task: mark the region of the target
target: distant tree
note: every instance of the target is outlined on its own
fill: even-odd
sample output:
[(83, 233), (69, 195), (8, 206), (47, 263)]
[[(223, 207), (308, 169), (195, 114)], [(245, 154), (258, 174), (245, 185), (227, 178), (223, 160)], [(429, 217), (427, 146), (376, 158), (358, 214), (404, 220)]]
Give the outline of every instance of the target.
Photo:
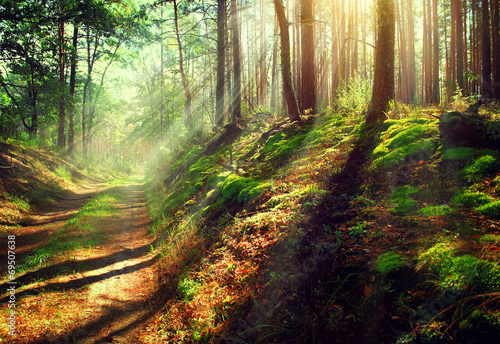
[(178, 3), (177, 0), (173, 0), (174, 12), (174, 20), (175, 32), (176, 40), (179, 52), (179, 72), (181, 76), (181, 79), (185, 94), (186, 99), (185, 106), (185, 121), (186, 127), (192, 127), (193, 123), (192, 114), (192, 108), (191, 104), (192, 100), (192, 97), (189, 84), (184, 68), (184, 60), (183, 49), (179, 27)]
[(385, 120), (385, 112), (388, 108), (390, 101), (394, 99), (395, 83), (394, 85), (395, 47), (395, 23), (394, 0), (377, 0), (377, 35), (375, 56), (374, 77), (371, 105), (366, 118), (366, 122), (371, 123)]

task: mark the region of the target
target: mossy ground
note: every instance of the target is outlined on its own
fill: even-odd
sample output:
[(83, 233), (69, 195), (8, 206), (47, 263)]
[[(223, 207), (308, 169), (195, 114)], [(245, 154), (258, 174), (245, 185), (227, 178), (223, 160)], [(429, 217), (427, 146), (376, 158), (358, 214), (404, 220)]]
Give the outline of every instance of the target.
[[(229, 149), (224, 147), (209, 156), (199, 156), (206, 141), (187, 149), (180, 159), (185, 166), (180, 174), (178, 162), (152, 182), (149, 193), (150, 205), (157, 217), (154, 232), (162, 239), (157, 249), (165, 256), (160, 263), (166, 276), (177, 276), (179, 294), (166, 305), (153, 330), (162, 341), (172, 343), (181, 341), (215, 343), (227, 340), (243, 343), (259, 342), (330, 343), (331, 338), (354, 343), (407, 342), (446, 343), (453, 335), (464, 339), (464, 343), (476, 343), (469, 334), (474, 327), (482, 327), (485, 337), (498, 330), (498, 268), (495, 262), (500, 254), (498, 213), (499, 191), (497, 152), (464, 147), (443, 149), (439, 139), (438, 122), (426, 114), (439, 110), (393, 112), (376, 136), (376, 145), (365, 166), (359, 166), (361, 182), (353, 191), (348, 184), (334, 185), (335, 175), (343, 171), (352, 145), (363, 134), (362, 117), (342, 114), (329, 109), (320, 115), (310, 116), (299, 126), (268, 116), (264, 128), (251, 119), (246, 120), (247, 127), (232, 145), (233, 164), (229, 164)], [(172, 170), (178, 178), (174, 183), (164, 183)], [(429, 306), (432, 302), (445, 305), (441, 309)]]

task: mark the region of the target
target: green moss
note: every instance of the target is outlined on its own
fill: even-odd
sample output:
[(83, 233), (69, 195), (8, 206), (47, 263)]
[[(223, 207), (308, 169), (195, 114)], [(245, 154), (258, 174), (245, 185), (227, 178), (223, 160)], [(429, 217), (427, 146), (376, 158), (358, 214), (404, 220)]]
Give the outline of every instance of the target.
[(493, 198), (481, 192), (474, 191), (468, 190), (464, 190), (455, 195), (450, 202), (453, 207), (460, 208), (469, 208), (481, 206), (490, 203), (493, 199)]
[(389, 168), (408, 159), (421, 160), (425, 160), (431, 156), (437, 145), (437, 129), (435, 121), (411, 120), (407, 119), (398, 121), (385, 121), (390, 123), (384, 123), (388, 128), (381, 136), (382, 142), (374, 150), (373, 154), (374, 160), (372, 164), (372, 168)]
[(254, 180), (250, 178), (242, 177), (238, 175), (234, 174), (229, 174), (220, 186), (221, 190), (221, 193), (223, 200), (230, 200), (237, 199), (238, 195), (245, 189), (249, 188), (250, 190), (257, 186)]
[(450, 148), (446, 150), (443, 154), (442, 158), (444, 159), (455, 160), (469, 160), (473, 158), (477, 152), (477, 149), (469, 147), (457, 147), (453, 148)]
[(499, 168), (498, 160), (496, 155), (488, 154), (477, 158), (470, 164), (461, 171), (461, 173), (465, 179), (469, 182), (477, 182), (485, 177), (494, 173), (498, 172)]
[(491, 217), (492, 218), (500, 218), (500, 201), (495, 201), (475, 208), (475, 209), (479, 214)]
[(398, 187), (391, 193), (389, 197), (392, 201), (392, 212), (398, 215), (405, 215), (413, 212), (418, 209), (418, 202), (411, 197), (419, 192), (418, 188), (408, 185)]
[(488, 234), (483, 236), (478, 240), (482, 243), (500, 243), (500, 235)]
[(248, 202), (252, 200), (261, 194), (264, 190), (268, 189), (271, 185), (271, 183), (269, 182), (252, 182), (238, 194), (238, 199), (237, 197), (238, 202)]
[(391, 251), (385, 253), (378, 256), (377, 260), (375, 264), (375, 269), (379, 272), (384, 275), (394, 272), (402, 268), (406, 263), (406, 259), (399, 254)]
[(419, 214), (426, 216), (443, 216), (448, 214), (452, 212), (454, 210), (447, 205), (438, 205), (436, 206), (428, 206), (423, 208), (418, 211)]
[(467, 288), (474, 290), (475, 293), (492, 292), (496, 290), (500, 287), (500, 268), (494, 263), (479, 259), (471, 255), (457, 255), (457, 249), (455, 245), (448, 243), (438, 243), (423, 253), (419, 257), (419, 263), (420, 267), (424, 267), (434, 274), (439, 285), (445, 289), (461, 290)]

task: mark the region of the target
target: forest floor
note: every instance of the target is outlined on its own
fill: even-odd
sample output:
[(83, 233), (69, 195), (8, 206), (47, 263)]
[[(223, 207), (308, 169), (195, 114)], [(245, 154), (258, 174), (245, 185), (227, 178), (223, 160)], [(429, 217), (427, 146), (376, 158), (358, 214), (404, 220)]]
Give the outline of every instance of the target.
[[(10, 336), (6, 321), (1, 324), (0, 341), (12, 343), (83, 343), (134, 342), (140, 335), (139, 330), (141, 326), (155, 311), (158, 287), (155, 271), (155, 256), (149, 253), (153, 239), (148, 233), (149, 220), (145, 207), (143, 185), (136, 180), (119, 183), (114, 186), (95, 184), (75, 188), (56, 203), (30, 216), (22, 221), (25, 225), (16, 227), (16, 262), (32, 261), (37, 256), (36, 266), (29, 267), (25, 264), (19, 267), (21, 271), (17, 277), (15, 306), (16, 312), (15, 336)], [(53, 244), (53, 239), (71, 242), (80, 237), (82, 228), (87, 228), (89, 224), (98, 226), (98, 239), (91, 244), (87, 243), (72, 251), (49, 252), (44, 247)], [(96, 207), (95, 203), (89, 207), (89, 203), (105, 194), (111, 204), (110, 212), (92, 212)], [(8, 304), (7, 279), (3, 277), (1, 303)], [(7, 256), (7, 248), (5, 244), (1, 251), (2, 258)], [(2, 269), (6, 269), (6, 259), (2, 259)], [(77, 226), (70, 225), (76, 219), (80, 219)], [(2, 311), (9, 312), (7, 306)]]

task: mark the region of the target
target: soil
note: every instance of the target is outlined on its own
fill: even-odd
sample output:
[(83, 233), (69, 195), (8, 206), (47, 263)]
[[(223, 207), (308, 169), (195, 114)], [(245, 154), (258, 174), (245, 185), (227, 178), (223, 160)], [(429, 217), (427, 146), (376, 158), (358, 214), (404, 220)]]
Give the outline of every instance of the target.
[[(120, 203), (116, 215), (102, 223), (105, 229), (105, 237), (101, 246), (75, 252), (50, 265), (18, 277), (18, 289), (16, 293), (16, 335), (12, 337), (6, 333), (6, 326), (1, 328), (0, 342), (19, 343), (122, 343), (138, 342), (144, 329), (146, 322), (152, 318), (162, 305), (160, 301), (161, 290), (156, 271), (156, 257), (149, 252), (154, 240), (148, 233), (149, 218), (146, 211), (143, 186), (137, 183), (118, 187)], [(20, 260), (41, 242), (59, 228), (95, 195), (104, 189), (103, 185), (95, 184), (75, 190), (55, 206), (29, 218), (30, 224), (16, 230), (16, 260)], [(7, 294), (3, 292), (1, 302), (7, 304)], [(7, 286), (4, 282), (0, 287), (5, 291)], [(2, 247), (1, 257), (7, 257)], [(2, 259), (3, 270), (7, 259)]]

